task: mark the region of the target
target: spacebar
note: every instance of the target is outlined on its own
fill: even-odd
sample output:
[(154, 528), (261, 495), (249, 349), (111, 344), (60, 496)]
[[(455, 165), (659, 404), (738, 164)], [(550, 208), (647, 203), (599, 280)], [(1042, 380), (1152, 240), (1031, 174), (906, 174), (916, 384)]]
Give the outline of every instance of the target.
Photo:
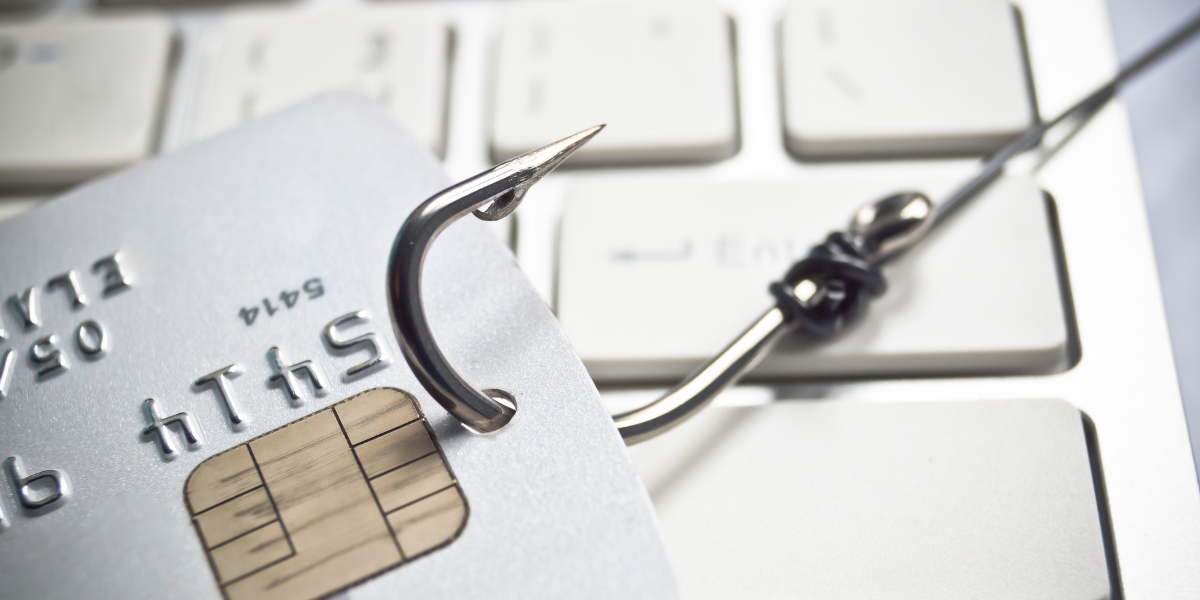
[[(562, 225), (556, 311), (564, 329), (593, 377), (600, 381), (662, 381), (683, 377), (723, 348), (774, 303), (766, 287), (833, 230), (842, 229), (860, 205), (899, 190), (913, 190), (911, 182), (857, 178), (775, 183), (601, 182), (579, 185), (570, 191)], [(916, 248), (884, 267), (888, 287), (853, 324), (829, 341), (789, 337), (750, 374), (758, 378), (920, 376), (1053, 372), (1068, 368), (1074, 355), (1063, 296), (1052, 204), (1032, 180), (1006, 177), (952, 216)]]

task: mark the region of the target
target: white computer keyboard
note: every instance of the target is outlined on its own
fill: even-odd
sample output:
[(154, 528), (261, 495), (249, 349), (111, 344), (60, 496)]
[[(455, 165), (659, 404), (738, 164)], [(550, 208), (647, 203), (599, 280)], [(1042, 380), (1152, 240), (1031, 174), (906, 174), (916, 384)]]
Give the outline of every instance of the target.
[[(0, 216), (22, 211), (43, 192), (180, 148), (327, 89), (353, 89), (374, 98), (459, 179), (500, 160), (597, 123), (609, 125), (568, 167), (533, 189), (514, 226), (497, 228), (559, 319), (613, 409), (635, 407), (702, 362), (773, 302), (765, 286), (864, 203), (896, 190), (920, 189), (936, 200), (970, 172), (975, 159), (1037, 118), (1060, 112), (1116, 70), (1106, 9), (1102, 0), (923, 0), (648, 2), (374, 2), (314, 0), (284, 5), (160, 5), (131, 12), (74, 0), (41, 0), (32, 11), (0, 14), (0, 190)], [(893, 286), (852, 331), (832, 344), (789, 343), (717, 403), (748, 406), (781, 399), (867, 402), (1061, 399), (1085, 412), (1096, 423), (1125, 597), (1193, 597), (1200, 592), (1200, 505), (1126, 117), (1118, 101), (1043, 165), (1030, 160), (951, 220), (929, 243), (886, 272)], [(785, 542), (762, 535), (750, 543), (768, 548)], [(662, 510), (693, 511), (674, 501)]]

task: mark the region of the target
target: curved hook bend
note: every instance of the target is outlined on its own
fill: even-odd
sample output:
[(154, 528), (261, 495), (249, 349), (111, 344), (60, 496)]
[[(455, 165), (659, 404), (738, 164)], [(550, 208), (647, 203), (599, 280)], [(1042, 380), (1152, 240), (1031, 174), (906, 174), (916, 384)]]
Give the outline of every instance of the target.
[(451, 366), (436, 344), (423, 309), (420, 284), (425, 253), (442, 230), (472, 211), (480, 219), (492, 221), (504, 218), (515, 210), (530, 187), (559, 165), (570, 155), (599, 132), (604, 126), (598, 125), (554, 143), (519, 156), (437, 193), (415, 209), (400, 229), (393, 246), (389, 263), (387, 287), (389, 307), (395, 332), (405, 359), (419, 381), (434, 399), (466, 426), (478, 432), (492, 432), (511, 421), (516, 409), (508, 393), (497, 390), (479, 391), (466, 382)]

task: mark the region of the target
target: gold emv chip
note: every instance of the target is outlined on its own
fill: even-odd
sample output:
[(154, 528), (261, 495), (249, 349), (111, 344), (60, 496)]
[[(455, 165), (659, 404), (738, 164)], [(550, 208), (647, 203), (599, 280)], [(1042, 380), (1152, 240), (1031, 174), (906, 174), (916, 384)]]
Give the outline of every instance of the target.
[(281, 598), (300, 600), (319, 598), (418, 557), (452, 541), (464, 528), (468, 511), (460, 489), (413, 396), (397, 389), (381, 388), (365, 392), (203, 461), (191, 474), (185, 486), (186, 502), (221, 589), (229, 600)]

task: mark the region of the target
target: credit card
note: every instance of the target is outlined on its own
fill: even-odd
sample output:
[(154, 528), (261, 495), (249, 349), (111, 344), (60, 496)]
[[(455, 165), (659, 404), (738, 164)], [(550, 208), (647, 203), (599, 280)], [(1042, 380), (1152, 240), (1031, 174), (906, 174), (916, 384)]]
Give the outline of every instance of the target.
[(450, 184), (435, 160), (366, 99), (338, 93), (316, 99), (195, 146), (83, 187), (0, 226), (0, 360), (0, 458), (7, 462), (0, 486), (0, 597), (318, 598), (343, 593), (352, 598), (573, 597), (676, 597), (651, 505), (600, 397), (545, 304), (531, 288), (508, 251), (480, 221), (464, 219), (442, 234), (424, 266), (425, 306), (446, 358), (476, 387), (505, 389), (516, 398), (517, 414), (503, 430), (482, 436), (463, 427), (426, 394), (403, 361), (391, 326), (384, 286), (389, 251), (399, 227), (413, 207)]

